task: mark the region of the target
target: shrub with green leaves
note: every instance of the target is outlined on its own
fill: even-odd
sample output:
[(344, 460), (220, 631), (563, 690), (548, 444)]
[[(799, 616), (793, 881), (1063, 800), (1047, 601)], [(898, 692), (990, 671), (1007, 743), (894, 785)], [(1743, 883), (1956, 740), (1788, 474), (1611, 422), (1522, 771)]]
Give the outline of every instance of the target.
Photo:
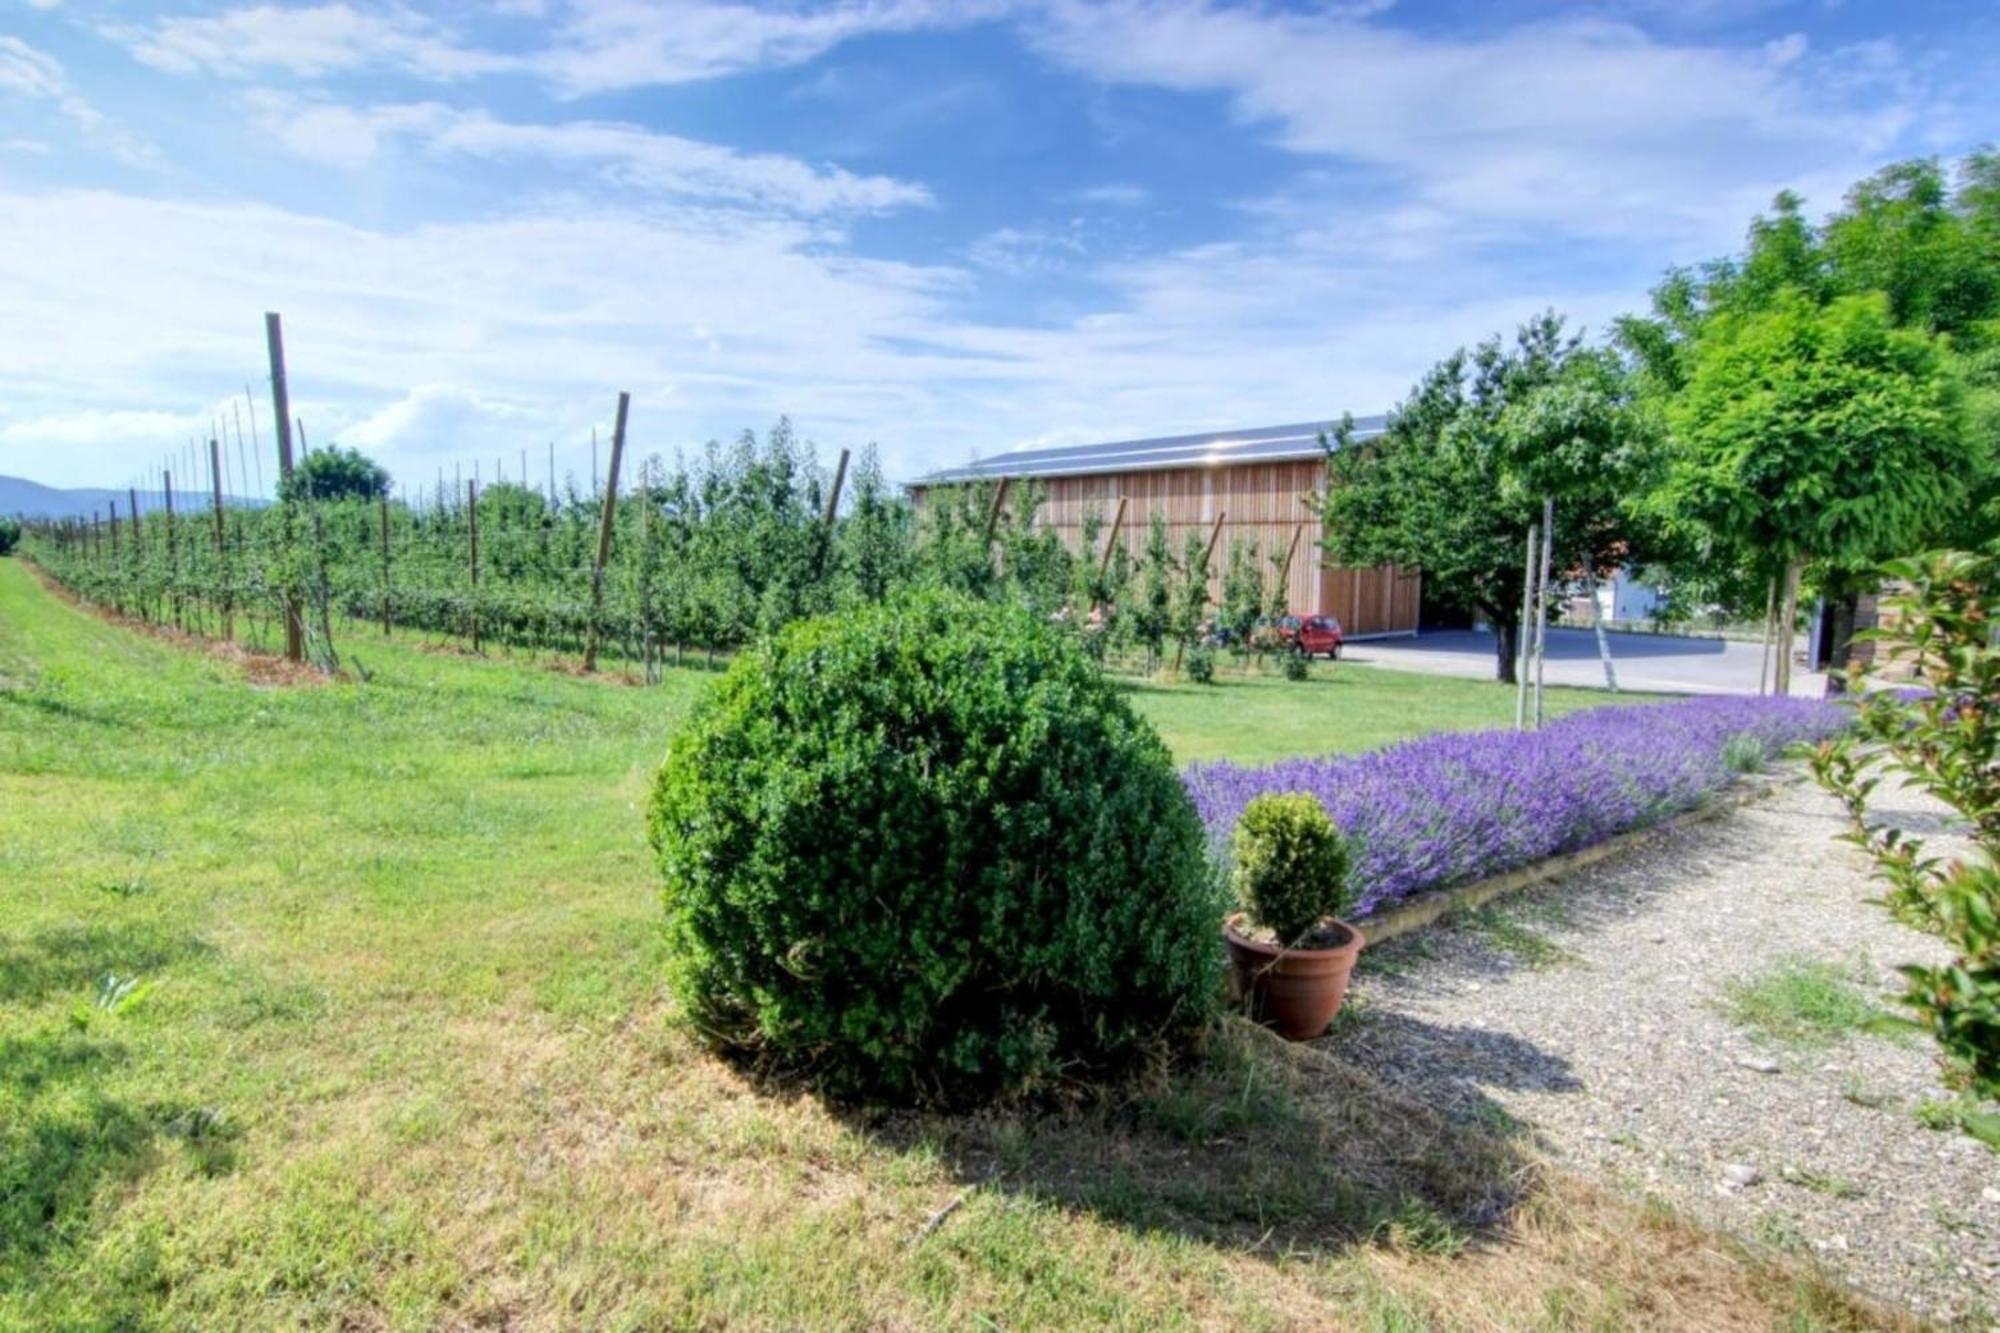
[(0, 557), (4, 557), (12, 553), (18, 544), (23, 530), (18, 520), (8, 516), (0, 515)]
[(1186, 661), (1186, 669), (1188, 677), (1192, 682), (1202, 684), (1213, 684), (1215, 676), (1215, 663), (1213, 651), (1205, 647), (1197, 647), (1188, 651)]
[[(1844, 837), (1868, 853), (1888, 890), (1883, 900), (1900, 921), (1943, 938), (1955, 956), (1943, 965), (1906, 965), (1904, 1000), (1939, 1045), (1949, 1082), (1976, 1099), (2000, 1100), (2000, 709), (2000, 648), (1994, 640), (2000, 607), (2000, 563), (1989, 556), (1944, 552), (1890, 564), (1884, 571), (1902, 590), (1884, 600), (1884, 627), (1855, 637), (1880, 645), (1882, 659), (1911, 665), (1923, 689), (1858, 691), (1854, 731), (1821, 746), (1812, 760), (1816, 777), (1845, 804), (1853, 824)], [(1965, 820), (1975, 849), (1965, 857), (1927, 855), (1922, 838), (1870, 817), (1869, 798), (1886, 775), (1937, 798)], [(1966, 1128), (2000, 1147), (2000, 1111), (1969, 1115)]]
[(841, 1096), (952, 1103), (1108, 1073), (1210, 1017), (1218, 1001), (1222, 886), (1205, 858), (1205, 835), (1162, 740), (1065, 636), (1025, 610), (934, 590), (842, 615), (800, 622), (742, 653), (676, 737), (654, 786), (649, 823), (664, 877), (670, 981), (686, 1012), (710, 1039)]
[(1304, 681), (1310, 677), (1310, 666), (1308, 658), (1302, 652), (1292, 651), (1286, 653), (1283, 662), (1283, 672), (1285, 679), (1293, 681)]
[(1346, 884), (1350, 855), (1344, 838), (1318, 800), (1304, 792), (1259, 794), (1246, 805), (1232, 834), (1233, 886), (1254, 924), (1270, 929), (1281, 945), (1290, 946), (1304, 938), (1325, 917), (1341, 915), (1349, 905)]

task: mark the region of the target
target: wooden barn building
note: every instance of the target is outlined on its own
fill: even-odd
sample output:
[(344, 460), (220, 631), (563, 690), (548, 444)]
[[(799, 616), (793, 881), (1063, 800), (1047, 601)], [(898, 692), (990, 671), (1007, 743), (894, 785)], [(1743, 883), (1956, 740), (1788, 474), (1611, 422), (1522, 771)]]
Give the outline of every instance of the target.
[[(931, 474), (910, 485), (912, 499), (920, 505), (928, 488), (1000, 479), (1039, 481), (1046, 493), (1034, 521), (1054, 527), (1073, 551), (1081, 545), (1086, 519), (1093, 511), (1101, 517), (1100, 545), (1117, 520), (1117, 537), (1137, 565), (1155, 512), (1163, 516), (1177, 558), (1190, 531), (1208, 538), (1222, 520), (1211, 566), (1215, 595), (1234, 540), (1255, 543), (1261, 569), (1272, 571), (1269, 558), (1294, 549), (1288, 572), (1288, 606), (1296, 614), (1334, 614), (1350, 637), (1413, 634), (1418, 630), (1421, 594), (1419, 573), (1388, 567), (1361, 569), (1327, 567), (1320, 562), (1321, 525), (1305, 498), (1324, 491), (1328, 480), (1319, 422), (1247, 430), (1015, 451)], [(1364, 440), (1382, 432), (1383, 417), (1356, 420), (1355, 438)]]

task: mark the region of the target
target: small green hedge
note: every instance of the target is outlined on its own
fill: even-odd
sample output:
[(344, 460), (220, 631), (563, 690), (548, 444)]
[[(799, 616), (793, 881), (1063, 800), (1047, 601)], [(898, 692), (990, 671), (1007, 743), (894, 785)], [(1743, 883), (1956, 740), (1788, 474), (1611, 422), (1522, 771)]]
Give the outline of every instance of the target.
[(1233, 886), (1255, 925), (1271, 929), (1281, 947), (1294, 947), (1325, 917), (1342, 915), (1347, 907), (1348, 850), (1342, 835), (1318, 800), (1303, 792), (1259, 794), (1247, 803), (1232, 834)]
[(654, 787), (650, 828), (664, 877), (670, 981), (685, 1010), (712, 1039), (813, 1079), (833, 1095), (949, 1103), (1103, 1074), (1211, 1015), (1219, 995), (1217, 931), (1225, 889), (1207, 863), (1204, 832), (1161, 740), (1080, 652), (1026, 612), (934, 591), (837, 617), (802, 622), (741, 655), (676, 738)]

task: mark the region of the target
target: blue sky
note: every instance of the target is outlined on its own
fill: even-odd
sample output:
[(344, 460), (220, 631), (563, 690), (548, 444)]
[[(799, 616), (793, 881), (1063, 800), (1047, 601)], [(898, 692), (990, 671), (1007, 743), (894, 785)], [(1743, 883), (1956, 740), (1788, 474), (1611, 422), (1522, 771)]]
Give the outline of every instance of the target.
[(477, 459), (582, 470), (620, 388), (633, 392), (633, 447), (666, 453), (789, 415), (824, 451), (876, 441), (894, 477), (1010, 447), (1316, 419), (1385, 409), (1440, 355), (1552, 305), (1592, 328), (1641, 304), (1662, 269), (1734, 248), (1751, 214), (1787, 186), (1824, 208), (1856, 177), (1900, 156), (1962, 154), (2000, 126), (2000, 5), (1661, 0), (1226, 5), (1135, 0), (857, 0), (777, 5), (540, 0), (454, 5), (1, 2), (0, 145), (0, 471), (65, 485), (126, 482), (254, 389), (264, 424), (261, 311), (285, 313), (295, 401), (312, 439), (360, 445), (412, 486)]

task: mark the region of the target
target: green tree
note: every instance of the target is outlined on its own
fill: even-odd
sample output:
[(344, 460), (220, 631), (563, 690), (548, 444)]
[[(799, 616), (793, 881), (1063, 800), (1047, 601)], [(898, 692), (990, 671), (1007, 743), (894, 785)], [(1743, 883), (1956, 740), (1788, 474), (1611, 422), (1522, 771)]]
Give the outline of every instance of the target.
[(1149, 667), (1157, 666), (1172, 622), (1175, 567), (1167, 526), (1162, 515), (1156, 510), (1150, 517), (1147, 539), (1141, 557), (1139, 598), (1132, 619), (1133, 634), (1147, 650)]
[[(1965, 509), (1969, 478), (1985, 467), (1967, 431), (1961, 388), (1935, 337), (1891, 325), (1886, 299), (1878, 295), (1841, 297), (1822, 307), (1802, 293), (1789, 293), (1762, 312), (1726, 311), (1709, 319), (1687, 360), (1686, 384), (1667, 404), (1671, 438), (1661, 484), (1649, 503), (1670, 529), (1709, 552), (1770, 569), (1817, 563), (1828, 591), (1850, 598), (1880, 562), (1917, 549), (1950, 526)], [(1851, 618), (1835, 627), (1834, 667), (1845, 667)], [(1781, 639), (1788, 644), (1790, 626), (1781, 620)]]
[(1248, 652), (1252, 631), (1264, 610), (1265, 592), (1256, 543), (1237, 538), (1232, 540), (1223, 578), (1219, 623), (1229, 632), (1239, 652)]
[(872, 443), (862, 451), (851, 479), (852, 502), (848, 514), (840, 520), (836, 536), (834, 560), (843, 589), (843, 599), (849, 602), (871, 603), (880, 601), (910, 576), (914, 518), (909, 506), (893, 493), (883, 477), (877, 450)]
[(283, 495), (287, 498), (327, 501), (347, 499), (377, 500), (388, 493), (392, 479), (386, 470), (357, 450), (336, 445), (308, 453), (284, 484)]
[(1496, 338), (1445, 358), (1423, 377), (1392, 415), (1382, 437), (1356, 442), (1346, 421), (1330, 436), (1329, 489), (1320, 501), (1326, 557), (1338, 566), (1392, 564), (1420, 568), (1431, 595), (1485, 618), (1496, 630), (1496, 675), (1503, 681), (1515, 680), (1525, 537), (1548, 497), (1557, 509), (1553, 564), (1556, 571), (1601, 575), (1638, 555), (1647, 527), (1635, 518), (1627, 500), (1653, 466), (1655, 434), (1620, 360), (1608, 351), (1587, 347), (1551, 312), (1526, 323), (1509, 346)]

